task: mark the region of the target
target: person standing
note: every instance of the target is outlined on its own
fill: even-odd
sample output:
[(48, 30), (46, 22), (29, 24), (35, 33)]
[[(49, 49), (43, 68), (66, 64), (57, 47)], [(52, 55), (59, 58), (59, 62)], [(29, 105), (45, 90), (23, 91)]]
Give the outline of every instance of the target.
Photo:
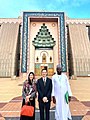
[[(53, 101), (56, 105), (55, 116), (55, 120), (69, 120), (67, 119), (71, 120), (71, 118), (72, 120), (71, 115), (68, 102), (70, 102), (72, 94), (69, 83), (67, 76), (63, 73), (62, 72), (61, 66), (59, 63), (59, 66), (58, 64), (56, 68), (57, 74), (53, 75), (52, 78), (52, 87), (53, 85), (52, 90), (52, 97)], [(69, 98), (65, 98), (65, 96), (67, 97)]]
[(35, 120), (35, 104), (36, 90), (36, 85), (35, 76), (33, 72), (30, 72), (28, 76), (28, 79), (24, 81), (22, 92), (22, 96), (23, 98), (22, 103), (22, 107), (26, 104), (29, 106), (33, 106), (34, 108), (34, 113), (33, 117), (23, 116), (20, 117), (20, 120)]
[[(42, 69), (41, 74), (42, 72), (42, 77), (41, 78), (37, 80), (37, 86), (38, 98), (40, 113), (40, 120), (44, 120), (45, 117), (45, 120), (49, 120), (49, 114), (51, 99), (52, 85), (52, 80), (51, 79), (47, 77), (47, 70), (46, 69)], [(44, 111), (45, 109), (45, 113), (44, 115)]]

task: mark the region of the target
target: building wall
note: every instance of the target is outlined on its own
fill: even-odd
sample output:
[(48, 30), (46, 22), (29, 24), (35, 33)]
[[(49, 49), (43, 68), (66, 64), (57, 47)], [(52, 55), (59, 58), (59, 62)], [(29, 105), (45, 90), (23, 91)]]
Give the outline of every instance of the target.
[[(66, 48), (66, 52), (67, 72), (70, 72), (69, 69), (72, 69), (72, 71), (71, 75), (86, 76), (90, 76), (90, 38), (90, 32), (88, 28), (89, 27), (90, 29), (90, 19), (72, 19), (65, 16), (65, 34)], [(40, 21), (31, 21), (31, 18), (28, 18), (28, 32), (29, 30), (28, 38), (28, 42), (27, 59), (27, 73), (26, 73), (27, 75), (29, 71), (33, 71), (34, 73), (35, 69), (36, 57), (38, 54), (40, 58), (40, 62), (41, 62), (41, 58), (40, 53), (44, 51), (42, 50), (35, 50), (35, 48), (32, 43), (38, 32), (43, 23), (45, 23), (45, 24), (49, 30), (50, 33), (56, 42), (56, 44), (53, 48), (53, 50), (45, 50), (46, 52), (52, 56), (52, 63), (54, 63), (54, 73), (56, 70), (56, 65), (61, 62), (60, 49), (60, 23), (58, 22), (59, 20), (56, 22), (55, 21), (53, 22), (43, 21), (45, 20), (38, 22)], [(0, 18), (0, 24), (2, 27), (2, 24), (17, 24), (21, 25), (21, 30), (19, 33), (19, 34), (21, 33), (22, 34), (22, 30), (23, 28), (22, 23), (23, 19), (21, 18), (13, 19), (15, 18), (9, 18), (4, 19)], [(21, 36), (20, 42), (19, 44), (21, 45), (20, 52), (20, 65), (19, 70), (21, 74), (21, 69), (22, 51), (22, 35), (19, 36)], [(12, 67), (11, 74), (12, 72), (11, 76), (16, 74), (13, 67), (14, 66), (16, 65), (16, 57), (15, 57), (13, 66)], [(17, 55), (18, 44), (17, 46), (16, 44), (14, 54), (12, 57)], [(15, 41), (17, 39), (18, 41), (18, 32), (17, 34), (13, 31), (13, 33), (15, 37)], [(4, 64), (0, 66), (4, 66), (3, 70), (8, 66), (6, 62)], [(0, 39), (2, 33), (5, 35), (0, 26)], [(0, 47), (0, 51), (3, 56), (4, 56), (3, 54), (2, 47)], [(9, 32), (8, 39), (8, 41), (11, 36), (11, 32)], [(4, 76), (6, 75), (7, 77), (8, 70), (7, 70), (4, 75)], [(8, 28), (4, 28), (7, 34)], [(70, 27), (69, 27), (71, 24), (73, 25), (73, 29)], [(12, 53), (13, 51), (13, 47), (11, 51)], [(6, 57), (5, 59), (4, 57), (4, 62), (6, 58), (6, 61), (7, 61)], [(47, 59), (47, 62), (49, 62), (49, 59)], [(3, 40), (1, 42), (3, 45)], [(1, 78), (3, 76), (1, 75), (0, 75)], [(3, 57), (0, 58), (1, 60)], [(2, 62), (0, 63), (1, 65), (2, 63)], [(10, 67), (11, 66), (7, 67), (10, 68)], [(77, 30), (78, 27), (78, 32)], [(9, 44), (10, 40), (8, 43)], [(77, 25), (77, 29), (76, 27)], [(68, 26), (69, 28), (68, 30)], [(15, 28), (11, 28), (13, 29)], [(82, 52), (81, 50), (82, 48)], [(9, 56), (8, 54), (7, 56)], [(80, 26), (82, 27), (79, 27)], [(6, 44), (5, 45), (6, 47)]]
[[(90, 51), (89, 53), (90, 49), (90, 43), (89, 36), (87, 30), (87, 24), (83, 23), (84, 22), (77, 23), (73, 22), (75, 23), (69, 23), (67, 29), (68, 27), (68, 51), (69, 59), (68, 61), (69, 65), (70, 75), (81, 76), (89, 76), (90, 74)], [(89, 27), (89, 24), (88, 25)]]

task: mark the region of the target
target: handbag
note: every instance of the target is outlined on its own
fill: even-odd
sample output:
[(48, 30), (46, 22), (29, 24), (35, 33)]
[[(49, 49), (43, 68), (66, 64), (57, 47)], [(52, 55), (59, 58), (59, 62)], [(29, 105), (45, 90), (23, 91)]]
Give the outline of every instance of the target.
[(65, 94), (65, 100), (68, 105), (69, 99), (69, 95), (68, 90)]
[(20, 115), (22, 116), (26, 116), (33, 117), (34, 111), (34, 107), (32, 106), (25, 105), (21, 108), (21, 112)]

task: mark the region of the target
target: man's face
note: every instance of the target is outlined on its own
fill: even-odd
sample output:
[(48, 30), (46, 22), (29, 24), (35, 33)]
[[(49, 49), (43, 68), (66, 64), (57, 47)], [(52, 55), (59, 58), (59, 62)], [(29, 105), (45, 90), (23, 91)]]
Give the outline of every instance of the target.
[(42, 71), (42, 76), (45, 77), (46, 77), (47, 73), (47, 71), (45, 70)]
[(60, 75), (61, 73), (61, 68), (59, 66), (57, 69), (57, 74)]

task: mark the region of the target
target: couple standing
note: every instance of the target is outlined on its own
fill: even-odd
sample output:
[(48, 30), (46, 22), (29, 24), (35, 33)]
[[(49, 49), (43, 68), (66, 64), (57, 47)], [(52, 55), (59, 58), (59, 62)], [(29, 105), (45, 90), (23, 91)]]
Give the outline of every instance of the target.
[[(69, 105), (66, 103), (65, 98), (65, 94), (68, 90), (69, 98), (69, 102), (71, 98), (70, 96), (72, 95), (71, 92), (71, 91), (68, 80), (65, 74), (61, 73), (61, 66), (59, 65), (57, 65), (56, 70), (57, 70), (57, 74), (53, 75), (52, 80), (51, 79), (47, 77), (47, 71), (46, 69), (42, 69), (42, 76), (41, 78), (37, 80), (37, 85), (36, 83), (38, 95), (39, 106), (40, 112), (40, 120), (44, 120), (44, 118), (45, 116), (45, 120), (49, 120), (49, 112), (50, 108), (51, 98), (52, 96), (53, 101), (56, 105), (55, 118), (57, 120), (66, 120), (71, 119), (71, 113), (70, 115)], [(29, 99), (27, 96), (26, 100), (28, 101)], [(45, 115), (44, 113), (45, 110)]]

